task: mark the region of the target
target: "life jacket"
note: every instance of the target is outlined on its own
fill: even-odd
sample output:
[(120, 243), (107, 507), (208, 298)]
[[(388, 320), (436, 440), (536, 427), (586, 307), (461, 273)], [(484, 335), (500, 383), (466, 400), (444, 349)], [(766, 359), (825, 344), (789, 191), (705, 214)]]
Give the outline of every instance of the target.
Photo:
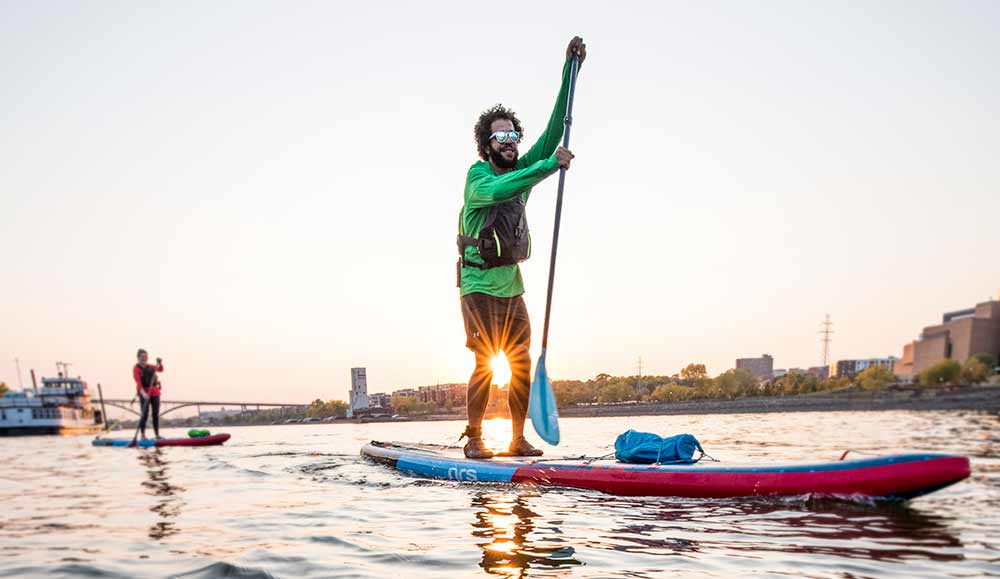
[[(492, 206), (477, 238), (465, 235), (462, 226), (462, 211), (459, 215), (459, 233), (457, 240), (459, 255), (459, 265), (481, 269), (487, 269), (519, 263), (529, 258), (531, 253), (531, 239), (525, 212), (525, 200), (519, 195), (512, 199)], [(479, 255), (485, 263), (481, 264), (469, 261), (465, 256), (465, 247), (476, 247)]]
[(141, 370), (141, 381), (143, 388), (148, 389), (156, 384), (156, 367), (151, 365), (142, 366), (138, 364), (135, 365)]

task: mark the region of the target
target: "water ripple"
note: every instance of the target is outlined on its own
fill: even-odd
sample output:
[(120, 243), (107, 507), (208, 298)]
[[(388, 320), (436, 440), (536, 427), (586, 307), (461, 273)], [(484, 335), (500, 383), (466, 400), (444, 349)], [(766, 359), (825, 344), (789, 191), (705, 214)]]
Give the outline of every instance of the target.
[(0, 468), (9, 478), (0, 479), (0, 577), (447, 577), (481, 575), (508, 577), (723, 577), (751, 575), (777, 577), (959, 577), (1000, 575), (1000, 441), (997, 416), (966, 412), (891, 412), (566, 419), (560, 455), (591, 453), (608, 446), (617, 433), (629, 427), (665, 433), (695, 432), (713, 455), (728, 462), (834, 460), (847, 448), (867, 454), (903, 450), (967, 453), (973, 457), (973, 476), (967, 481), (906, 505), (835, 501), (804, 496), (775, 499), (721, 500), (615, 497), (588, 491), (496, 484), (470, 484), (414, 478), (361, 459), (357, 449), (370, 439), (414, 439), (451, 443), (462, 425), (449, 423), (288, 426), (237, 428), (227, 446), (214, 448), (122, 449), (91, 447), (87, 438), (49, 437), (6, 439)]

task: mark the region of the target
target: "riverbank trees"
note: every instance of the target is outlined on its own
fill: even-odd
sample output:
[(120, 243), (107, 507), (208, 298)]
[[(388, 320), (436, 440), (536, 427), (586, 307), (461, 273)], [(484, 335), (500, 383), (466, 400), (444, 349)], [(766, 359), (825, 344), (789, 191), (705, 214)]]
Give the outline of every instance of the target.
[(313, 418), (326, 418), (330, 417), (343, 418), (347, 416), (348, 404), (340, 400), (334, 400), (324, 401), (320, 399), (315, 399), (309, 406), (306, 411), (306, 417)]
[[(870, 391), (884, 390), (900, 383), (897, 377), (885, 366), (871, 366), (856, 376), (821, 379), (815, 375), (802, 372), (793, 372), (771, 379), (755, 378), (745, 369), (731, 369), (713, 378), (709, 377), (703, 364), (689, 364), (675, 376), (633, 376), (617, 377), (602, 372), (590, 380), (557, 380), (552, 383), (560, 407), (587, 404), (666, 402), (705, 399), (731, 399), (755, 396), (789, 396), (845, 390), (855, 388)], [(988, 381), (996, 364), (990, 355), (975, 355), (963, 364), (953, 360), (946, 360), (925, 371), (913, 385), (920, 387), (935, 387), (980, 384)]]
[(917, 380), (919, 384), (925, 387), (960, 386), (985, 383), (994, 375), (997, 362), (995, 356), (980, 353), (969, 357), (964, 363), (951, 359), (944, 360), (926, 369), (919, 375)]

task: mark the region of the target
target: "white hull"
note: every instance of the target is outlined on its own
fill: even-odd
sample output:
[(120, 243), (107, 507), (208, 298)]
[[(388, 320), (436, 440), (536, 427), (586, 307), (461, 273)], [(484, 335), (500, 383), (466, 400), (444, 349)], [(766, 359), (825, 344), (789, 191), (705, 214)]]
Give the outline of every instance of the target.
[(23, 391), (9, 392), (0, 399), (0, 436), (71, 434), (92, 434), (101, 431), (100, 414), (94, 412), (91, 405), (86, 383), (77, 378), (65, 378), (61, 376), (55, 379), (42, 378), (42, 388)]
[(0, 426), (0, 436), (20, 436), (43, 435), (72, 435), (95, 434), (101, 432), (101, 425), (95, 424), (90, 424), (86, 425), (64, 425), (42, 426), (35, 425), (31, 426)]

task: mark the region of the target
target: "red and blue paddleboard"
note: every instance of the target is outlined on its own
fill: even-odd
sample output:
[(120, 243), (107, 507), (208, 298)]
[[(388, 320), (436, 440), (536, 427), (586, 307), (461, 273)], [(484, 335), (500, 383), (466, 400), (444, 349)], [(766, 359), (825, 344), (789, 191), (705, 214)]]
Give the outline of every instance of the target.
[(718, 463), (702, 463), (687, 465), (642, 465), (603, 461), (497, 458), (489, 460), (465, 459), (461, 449), (440, 446), (372, 441), (360, 450), (363, 456), (413, 475), (461, 481), (519, 483), (589, 489), (617, 495), (707, 498), (724, 498), (803, 495), (900, 501), (914, 498), (954, 484), (970, 476), (970, 464), (967, 457), (941, 454), (905, 454), (810, 464), (748, 465), (723, 466)]
[(95, 446), (128, 447), (139, 447), (143, 448), (154, 447), (193, 446), (207, 446), (220, 445), (229, 440), (230, 435), (225, 433), (200, 437), (176, 438), (166, 438), (157, 440), (151, 439), (143, 440), (98, 438), (94, 439), (91, 443)]

